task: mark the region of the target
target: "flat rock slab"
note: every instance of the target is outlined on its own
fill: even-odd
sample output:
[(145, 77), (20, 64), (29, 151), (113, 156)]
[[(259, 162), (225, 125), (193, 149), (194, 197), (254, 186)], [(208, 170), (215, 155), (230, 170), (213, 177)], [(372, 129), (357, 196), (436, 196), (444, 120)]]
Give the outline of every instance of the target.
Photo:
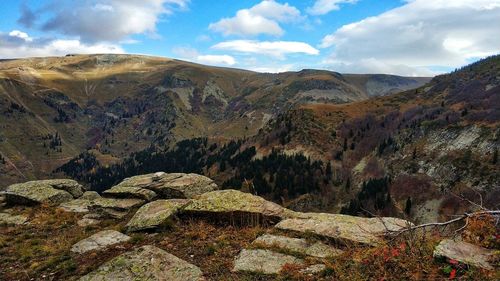
[(97, 233), (85, 239), (80, 241), (72, 246), (71, 252), (81, 254), (91, 251), (98, 250), (102, 250), (112, 245), (121, 243), (126, 242), (132, 238), (119, 232), (114, 230), (106, 230)]
[(166, 199), (189, 199), (207, 192), (213, 191), (218, 189), (218, 187), (212, 179), (198, 174), (170, 173), (159, 172), (157, 173), (135, 176), (126, 179), (116, 186), (116, 190), (122, 191), (123, 194), (128, 193), (131, 195), (148, 197), (153, 194), (143, 190), (151, 190), (161, 198)]
[[(494, 269), (493, 263), (495, 259), (495, 252), (496, 251), (477, 246), (466, 242), (447, 239), (440, 242), (436, 247), (434, 251), (434, 257), (443, 258), (443, 257), (456, 260), (465, 264), (490, 270)], [(498, 258), (497, 254), (496, 258)]]
[(342, 250), (332, 247), (321, 242), (317, 242), (311, 243), (304, 239), (296, 238), (292, 238), (284, 236), (278, 236), (266, 234), (261, 236), (254, 240), (252, 244), (257, 246), (270, 247), (275, 247), (309, 256), (321, 258), (334, 257), (342, 254), (344, 252)]
[(81, 278), (80, 281), (127, 280), (147, 280), (170, 281), (201, 281), (205, 280), (201, 271), (198, 267), (187, 262), (156, 247), (147, 245), (123, 254), (109, 261), (102, 265), (95, 271)]
[(300, 218), (294, 218), (283, 220), (276, 225), (277, 229), (294, 231), (304, 233), (313, 233), (317, 235), (337, 240), (346, 243), (354, 243), (370, 245), (374, 246), (383, 243), (383, 239), (381, 237), (389, 231), (398, 231), (412, 224), (407, 221), (402, 219), (383, 217), (385, 218), (367, 218), (344, 215), (336, 214), (312, 213), (299, 213)]
[(103, 192), (103, 196), (107, 197), (118, 198), (134, 198), (141, 199), (146, 201), (150, 201), (157, 197), (157, 195), (154, 191), (144, 188), (137, 187), (125, 185), (124, 186), (122, 181), (121, 185), (114, 186), (110, 189)]
[(83, 218), (77, 221), (77, 225), (81, 227), (85, 227), (98, 224), (100, 223), (100, 221), (95, 219), (85, 218)]
[(28, 220), (28, 218), (24, 216), (20, 215), (14, 215), (7, 213), (0, 213), (0, 226), (13, 226), (26, 224)]
[(215, 217), (224, 215), (235, 216), (238, 220), (237, 216), (241, 214), (241, 219), (248, 220), (249, 224), (253, 220), (258, 220), (263, 219), (267, 221), (276, 222), (291, 215), (293, 212), (275, 203), (267, 201), (261, 197), (235, 190), (220, 190), (206, 193), (201, 195), (194, 200), (183, 209), (183, 212), (190, 214), (196, 214), (211, 215)]
[(129, 210), (138, 207), (142, 206), (145, 202), (144, 200), (136, 199), (126, 199), (104, 198), (99, 198), (91, 201), (88, 206), (88, 210), (99, 215), (104, 218), (121, 218), (126, 215)]
[(284, 266), (288, 264), (293, 265), (303, 265), (304, 261), (301, 259), (292, 256), (274, 252), (269, 250), (263, 250), (259, 249), (255, 250), (251, 250), (243, 249), (240, 253), (236, 258), (234, 265), (233, 272), (249, 272), (265, 274), (278, 274), (282, 270)]
[(318, 274), (322, 272), (326, 269), (326, 266), (323, 264), (314, 264), (316, 265), (312, 265), (304, 269), (300, 270), (300, 273), (308, 275), (314, 275)]
[(47, 180), (33, 181), (11, 185), (5, 189), (2, 193), (5, 197), (8, 204), (12, 205), (41, 204), (39, 203), (58, 204), (69, 201), (82, 196), (84, 188), (74, 180), (60, 179), (56, 179), (54, 180)]
[(160, 228), (170, 221), (174, 215), (178, 212), (179, 209), (187, 205), (191, 201), (188, 199), (170, 199), (168, 200), (158, 200), (147, 204), (141, 207), (135, 214), (125, 227), (127, 227), (127, 231), (132, 232), (146, 230), (156, 229)]
[(81, 213), (85, 213), (89, 212), (89, 211), (88, 207), (93, 204), (93, 201), (101, 198), (101, 196), (96, 192), (90, 191), (86, 191), (80, 198), (67, 202), (60, 204), (59, 207), (65, 211), (70, 212)]

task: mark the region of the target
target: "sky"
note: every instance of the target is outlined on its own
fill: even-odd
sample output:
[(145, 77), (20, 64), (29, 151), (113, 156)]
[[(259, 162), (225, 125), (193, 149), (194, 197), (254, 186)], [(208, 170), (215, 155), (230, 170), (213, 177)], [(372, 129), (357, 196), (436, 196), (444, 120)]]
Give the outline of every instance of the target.
[(61, 56), (71, 53), (132, 53), (175, 58), (210, 65), (240, 68), (263, 72), (280, 72), (305, 69), (325, 69), (346, 73), (382, 73), (409, 76), (430, 76), (449, 71), (484, 57), (500, 53), (500, 0), (249, 0), (0, 0), (0, 59), (42, 56)]

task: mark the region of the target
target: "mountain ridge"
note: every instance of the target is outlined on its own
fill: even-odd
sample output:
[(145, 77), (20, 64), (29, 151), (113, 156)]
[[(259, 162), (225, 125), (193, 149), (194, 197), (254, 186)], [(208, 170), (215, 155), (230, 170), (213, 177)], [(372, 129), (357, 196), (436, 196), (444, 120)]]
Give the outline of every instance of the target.
[[(0, 61), (0, 95), (2, 99), (3, 133), (0, 150), (12, 166), (7, 173), (11, 184), (15, 178), (32, 179), (48, 176), (53, 169), (88, 148), (105, 147), (104, 154), (119, 158), (132, 152), (143, 149), (152, 143), (167, 143), (187, 138), (206, 136), (219, 137), (226, 139), (243, 137), (255, 134), (267, 121), (280, 112), (298, 103), (321, 102), (345, 102), (369, 98), (367, 90), (350, 83), (339, 74), (333, 72), (313, 70), (275, 74), (258, 73), (244, 70), (207, 66), (164, 58), (129, 55), (76, 55), (72, 56)], [(409, 83), (421, 83), (413, 79), (406, 79), (403, 88)], [(11, 120), (19, 122), (17, 126), (11, 127)], [(367, 76), (360, 76), (359, 80), (368, 81)], [(50, 161), (40, 161), (46, 157)]]

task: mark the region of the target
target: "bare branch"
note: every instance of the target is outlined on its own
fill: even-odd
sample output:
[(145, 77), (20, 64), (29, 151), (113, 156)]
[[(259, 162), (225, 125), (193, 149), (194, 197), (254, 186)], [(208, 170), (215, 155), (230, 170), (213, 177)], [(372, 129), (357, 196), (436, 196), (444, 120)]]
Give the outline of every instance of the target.
[(487, 215), (500, 216), (500, 211), (498, 210), (494, 210), (496, 211), (483, 211), (471, 213), (466, 213), (454, 219), (445, 222), (437, 223), (429, 223), (413, 226), (397, 231), (390, 231), (390, 235), (399, 235), (403, 233), (417, 229), (431, 227), (437, 227), (441, 226), (445, 227), (449, 225), (463, 220), (471, 217)]

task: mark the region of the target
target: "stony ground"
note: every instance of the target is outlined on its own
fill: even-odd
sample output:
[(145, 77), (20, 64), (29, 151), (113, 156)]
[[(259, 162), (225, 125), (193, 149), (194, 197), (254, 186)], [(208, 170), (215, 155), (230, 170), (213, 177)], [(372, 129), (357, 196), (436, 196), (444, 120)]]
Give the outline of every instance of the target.
[[(402, 221), (392, 218), (371, 219), (323, 214), (296, 213), (256, 196), (231, 190), (217, 191), (199, 194), (192, 199), (173, 199), (153, 200), (149, 203), (138, 199), (140, 204), (129, 204), (131, 198), (102, 198), (98, 195), (87, 193), (71, 201), (76, 208), (68, 208), (68, 202), (57, 205), (42, 202), (34, 205), (0, 203), (0, 280), (92, 280), (96, 276), (105, 276), (105, 280), (120, 280), (137, 278), (159, 280), (419, 280), (499, 280), (498, 261), (493, 261), (499, 250), (498, 233), (493, 218), (485, 217), (470, 220), (457, 241), (444, 239), (442, 231), (411, 232), (391, 238), (373, 235), (380, 232), (380, 221), (388, 229), (401, 229), (396, 225)], [(163, 184), (164, 188), (198, 190), (199, 176), (183, 176), (182, 184)], [(143, 176), (137, 183), (141, 184), (126, 192), (128, 197), (141, 196), (151, 180), (157, 184), (156, 174)], [(20, 197), (6, 196), (16, 202)], [(30, 195), (24, 199), (39, 199)], [(53, 198), (42, 198), (53, 203)], [(42, 187), (50, 189), (55, 185)]]

